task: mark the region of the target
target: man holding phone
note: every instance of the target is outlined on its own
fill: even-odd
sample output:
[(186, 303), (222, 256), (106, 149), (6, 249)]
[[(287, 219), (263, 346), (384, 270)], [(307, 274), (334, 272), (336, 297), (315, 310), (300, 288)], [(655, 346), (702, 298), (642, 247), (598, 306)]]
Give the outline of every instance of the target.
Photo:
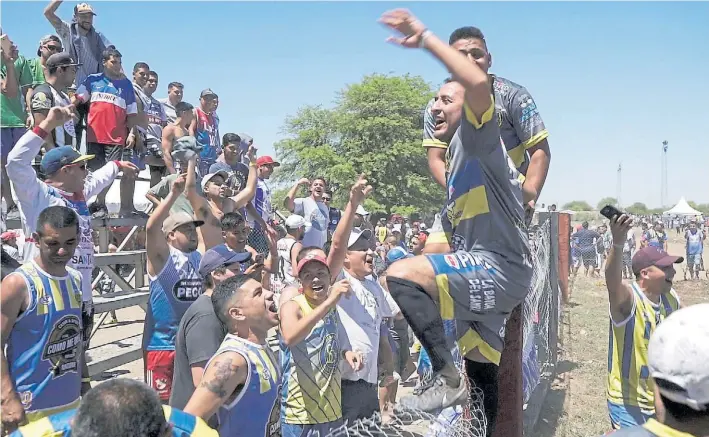
[(631, 284), (624, 283), (622, 278), (623, 264), (622, 256), (628, 233), (634, 222), (628, 215), (614, 209), (604, 209), (603, 215), (611, 215), (610, 224), (613, 242), (605, 268), (605, 279), (608, 292), (610, 325), (607, 388), (607, 403), (613, 429), (641, 425), (654, 416), (654, 382), (648, 371), (648, 341), (658, 325), (671, 313), (680, 307), (679, 297), (671, 286), (675, 272), (674, 265), (685, 261), (682, 257), (670, 255), (653, 247), (645, 247), (637, 251), (632, 258), (632, 269), (635, 279)]

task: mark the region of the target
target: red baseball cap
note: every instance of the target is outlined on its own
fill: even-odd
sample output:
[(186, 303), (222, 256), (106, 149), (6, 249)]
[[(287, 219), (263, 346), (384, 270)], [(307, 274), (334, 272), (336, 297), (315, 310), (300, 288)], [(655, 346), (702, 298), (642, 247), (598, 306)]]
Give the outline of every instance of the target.
[(683, 263), (684, 258), (680, 256), (672, 256), (663, 251), (651, 246), (646, 246), (636, 252), (632, 259), (632, 270), (637, 275), (642, 270), (651, 266), (655, 266), (661, 268), (665, 268), (675, 264)]
[(300, 272), (305, 265), (310, 262), (317, 262), (322, 264), (329, 268), (327, 261), (324, 257), (314, 254), (311, 253), (304, 257), (297, 265), (296, 272)]
[(277, 167), (280, 166), (280, 162), (274, 161), (272, 157), (267, 155), (264, 156), (262, 156), (257, 159), (257, 166), (272, 165), (273, 167)]

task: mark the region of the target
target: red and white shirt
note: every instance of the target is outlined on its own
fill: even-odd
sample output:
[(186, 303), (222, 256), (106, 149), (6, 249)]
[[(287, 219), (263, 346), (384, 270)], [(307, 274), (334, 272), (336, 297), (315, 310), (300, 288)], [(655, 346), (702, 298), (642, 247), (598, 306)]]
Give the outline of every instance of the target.
[(125, 145), (128, 133), (127, 115), (137, 114), (137, 106), (134, 88), (130, 80), (126, 78), (111, 80), (103, 73), (89, 75), (78, 89), (75, 95), (82, 101), (91, 103), (88, 118), (88, 128), (87, 141), (110, 145)]

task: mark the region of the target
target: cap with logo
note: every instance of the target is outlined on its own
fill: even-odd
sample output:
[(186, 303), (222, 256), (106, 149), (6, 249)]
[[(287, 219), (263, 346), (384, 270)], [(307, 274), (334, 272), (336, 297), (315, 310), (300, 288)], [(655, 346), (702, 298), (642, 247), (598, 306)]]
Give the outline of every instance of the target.
[(351, 248), (360, 238), (364, 238), (365, 240), (369, 240), (372, 236), (372, 232), (368, 229), (361, 230), (356, 228), (354, 228), (350, 234), (348, 241), (348, 248)]
[(171, 214), (164, 220), (162, 230), (165, 235), (173, 231), (180, 226), (190, 223), (194, 223), (196, 227), (198, 227), (204, 224), (204, 221), (195, 219), (191, 215), (186, 212), (179, 212)]
[(305, 219), (301, 216), (296, 214), (293, 214), (286, 218), (285, 222), (285, 226), (290, 229), (297, 229), (306, 225)]
[(674, 312), (660, 324), (650, 338), (648, 349), (648, 358), (650, 374), (655, 380), (661, 394), (669, 400), (685, 405), (697, 411), (709, 411), (709, 340), (709, 302), (686, 307)]
[(209, 88), (205, 89), (200, 93), (200, 98), (203, 98), (211, 96), (212, 97), (218, 97), (218, 96), (214, 91)]
[(327, 263), (327, 259), (321, 256), (313, 253), (307, 255), (299, 261), (297, 265), (296, 272), (300, 272), (305, 265), (311, 262), (316, 262), (322, 264), (329, 269), (329, 267)]
[(680, 256), (672, 256), (663, 251), (651, 246), (646, 246), (636, 252), (632, 258), (632, 267), (633, 273), (637, 275), (642, 270), (652, 266), (655, 266), (659, 268), (665, 268), (675, 264), (683, 263), (684, 258)]
[(79, 66), (83, 64), (74, 61), (70, 54), (66, 52), (52, 54), (47, 60), (46, 65), (47, 69), (72, 66)]
[(355, 212), (358, 215), (365, 216), (369, 215), (369, 212), (364, 209), (360, 203), (357, 208)]
[(218, 268), (230, 265), (230, 264), (247, 262), (252, 256), (251, 252), (247, 251), (243, 252), (236, 252), (231, 250), (224, 244), (220, 244), (206, 251), (201, 259), (198, 272), (200, 276), (205, 276)]
[(205, 192), (207, 183), (214, 177), (218, 175), (222, 177), (225, 181), (227, 180), (229, 176), (228, 172), (227, 172), (223, 170), (219, 170), (219, 171), (205, 175), (201, 182), (201, 187), (204, 192)]
[(257, 166), (272, 165), (273, 167), (277, 167), (280, 166), (280, 162), (274, 161), (272, 157), (267, 155), (265, 155), (260, 157), (257, 160)]
[(410, 258), (414, 256), (403, 248), (398, 246), (389, 250), (386, 255), (386, 262), (387, 266), (388, 266), (397, 261), (406, 258)]
[(87, 3), (81, 3), (77, 5), (76, 5), (74, 9), (74, 13), (77, 14), (90, 13), (95, 16), (96, 15), (97, 15), (93, 10), (92, 6), (91, 6)]
[(61, 146), (50, 150), (45, 154), (40, 163), (40, 171), (47, 176), (54, 174), (63, 167), (67, 165), (74, 164), (87, 161), (94, 158), (94, 155), (83, 155), (70, 146)]

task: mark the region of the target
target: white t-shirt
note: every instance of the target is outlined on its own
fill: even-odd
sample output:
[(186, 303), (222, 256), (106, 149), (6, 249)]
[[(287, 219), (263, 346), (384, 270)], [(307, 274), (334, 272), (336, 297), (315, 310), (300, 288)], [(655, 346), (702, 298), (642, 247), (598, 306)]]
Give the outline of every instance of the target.
[(362, 379), (369, 383), (376, 384), (378, 380), (378, 354), (381, 325), (384, 317), (392, 317), (400, 311), (392, 299), (393, 309), (385, 292), (379, 283), (369, 278), (361, 281), (353, 277), (343, 269), (336, 280), (347, 279), (351, 287), (351, 293), (349, 297), (344, 296), (338, 301), (337, 309), (341, 322), (338, 329), (343, 330), (342, 334), (347, 336), (353, 351), (361, 352), (363, 356), (363, 367), (358, 371), (354, 372), (346, 362), (341, 362), (342, 379), (346, 380), (355, 381)]
[(306, 222), (306, 227), (302, 243), (304, 247), (315, 246), (322, 249), (327, 241), (327, 232), (329, 221), (329, 208), (322, 202), (317, 202), (311, 197), (299, 198), (294, 199), (294, 213), (303, 216)]
[(623, 250), (625, 252), (631, 252), (633, 248), (632, 249), (632, 244), (635, 240), (635, 237), (633, 229), (629, 229), (627, 232)]

